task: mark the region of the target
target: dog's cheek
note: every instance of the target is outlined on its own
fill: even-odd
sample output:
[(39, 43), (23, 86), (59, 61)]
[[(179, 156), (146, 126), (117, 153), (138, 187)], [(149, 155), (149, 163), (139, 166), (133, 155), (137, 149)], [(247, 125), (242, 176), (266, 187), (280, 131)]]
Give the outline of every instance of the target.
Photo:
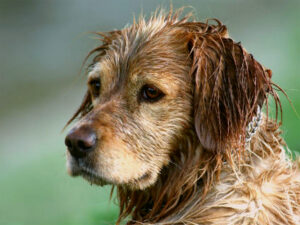
[[(149, 155), (149, 160), (153, 162), (153, 160), (162, 165), (166, 165), (168, 163), (169, 157), (172, 151), (172, 147), (179, 138), (185, 129), (189, 128), (190, 114), (191, 107), (188, 99), (184, 99), (180, 100), (177, 99), (164, 102), (159, 104), (154, 105), (146, 105), (149, 107), (144, 107), (140, 110), (140, 114), (135, 118), (137, 126), (140, 127), (141, 132), (136, 134), (138, 141), (142, 144), (141, 149), (145, 148), (144, 149), (145, 154)], [(150, 156), (149, 152), (153, 153)]]
[(99, 171), (105, 179), (115, 184), (125, 184), (141, 177), (148, 171), (147, 165), (137, 157), (137, 155), (129, 149), (126, 146), (122, 141), (114, 139), (113, 138), (110, 142), (106, 142), (103, 149), (98, 155), (98, 161), (97, 166)]

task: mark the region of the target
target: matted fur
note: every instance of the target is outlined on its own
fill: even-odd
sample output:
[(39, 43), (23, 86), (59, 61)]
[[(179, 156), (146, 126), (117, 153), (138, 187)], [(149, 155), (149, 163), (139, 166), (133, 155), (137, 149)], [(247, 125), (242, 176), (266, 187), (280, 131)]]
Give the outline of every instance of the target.
[[(229, 224), (235, 225), (246, 224), (300, 224), (300, 176), (298, 166), (285, 154), (285, 144), (281, 137), (278, 123), (265, 116), (258, 130), (249, 143), (245, 143), (246, 127), (256, 113), (257, 107), (268, 106), (268, 95), (273, 97), (277, 107), (280, 103), (271, 80), (271, 71), (264, 68), (238, 43), (229, 38), (226, 27), (217, 20), (215, 24), (198, 22), (191, 19), (190, 15), (179, 20), (180, 11), (173, 14), (156, 13), (147, 21), (143, 18), (122, 30), (100, 33), (102, 45), (91, 51), (88, 57), (97, 53), (90, 68), (94, 69), (98, 62), (109, 64), (108, 69), (116, 81), (106, 84), (113, 87), (110, 93), (104, 95), (102, 102), (104, 106), (98, 106), (100, 100), (94, 100), (88, 90), (80, 107), (68, 123), (79, 117), (79, 124), (93, 124), (94, 128), (102, 126), (96, 117), (100, 111), (102, 116), (107, 116), (108, 121), (115, 119), (120, 120), (121, 130), (128, 135), (126, 142), (140, 147), (132, 150), (132, 154), (146, 161), (157, 160), (157, 165), (153, 166), (153, 181), (143, 184), (121, 182), (110, 182), (117, 191), (120, 209), (120, 214), (117, 224), (130, 215), (129, 224), (212, 224), (216, 225)], [(169, 118), (165, 112), (166, 120), (174, 120), (173, 126), (165, 127), (163, 135), (155, 135), (157, 124), (150, 123), (143, 117), (135, 127), (150, 135), (148, 140), (142, 139), (143, 133), (132, 133), (126, 129), (133, 121), (127, 108), (121, 116), (109, 117), (128, 106), (123, 102), (119, 104), (120, 99), (131, 98), (131, 95), (119, 95), (117, 99), (112, 93), (116, 93), (126, 85), (127, 74), (139, 73), (139, 71), (146, 71), (161, 75), (161, 82), (169, 83), (170, 92), (180, 86), (177, 96), (178, 100), (174, 107), (169, 109), (179, 118)], [(168, 141), (160, 155), (151, 153), (148, 145), (154, 145), (156, 141), (158, 150), (164, 143), (164, 139)], [(175, 113), (175, 108), (185, 107), (187, 111)], [(147, 127), (153, 132), (153, 137), (145, 131)]]

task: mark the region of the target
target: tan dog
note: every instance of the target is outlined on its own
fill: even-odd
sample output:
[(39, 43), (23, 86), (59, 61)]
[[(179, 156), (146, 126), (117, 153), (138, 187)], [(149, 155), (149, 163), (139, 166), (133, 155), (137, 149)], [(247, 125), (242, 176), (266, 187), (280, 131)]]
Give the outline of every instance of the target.
[(102, 38), (102, 45), (92, 51), (88, 56), (96, 53), (88, 75), (88, 90), (81, 105), (69, 123), (79, 116), (79, 120), (66, 138), (68, 171), (71, 176), (81, 175), (90, 182), (101, 185), (112, 184), (116, 186), (120, 207), (120, 216), (117, 224), (128, 216), (132, 216), (128, 224), (191, 224), (237, 225), (246, 224), (300, 224), (300, 176), (298, 167), (285, 154), (285, 144), (280, 136), (279, 125), (260, 112), (265, 102), (268, 107), (268, 95), (272, 96), (277, 106), (281, 106), (278, 97), (274, 90), (270, 70), (266, 70), (238, 43), (229, 38), (226, 27), (216, 20), (216, 25), (192, 21), (189, 16), (179, 19), (179, 12), (172, 14), (157, 13), (148, 22), (142, 19), (123, 29), (100, 34)]

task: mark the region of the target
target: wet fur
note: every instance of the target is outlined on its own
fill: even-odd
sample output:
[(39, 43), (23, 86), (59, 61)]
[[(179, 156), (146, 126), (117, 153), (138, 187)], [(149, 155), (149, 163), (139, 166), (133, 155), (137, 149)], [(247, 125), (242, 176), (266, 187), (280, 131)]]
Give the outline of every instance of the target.
[[(81, 118), (75, 126), (88, 125), (93, 127), (101, 138), (100, 148), (83, 163), (95, 173), (94, 178), (86, 178), (91, 182), (97, 183), (98, 176), (106, 182), (111, 183), (117, 191), (120, 209), (120, 214), (117, 224), (130, 215), (129, 224), (196, 224), (215, 225), (230, 224), (234, 225), (247, 224), (300, 224), (300, 177), (298, 165), (286, 155), (285, 144), (280, 135), (279, 124), (265, 116), (262, 124), (249, 143), (245, 143), (246, 127), (256, 113), (257, 106), (268, 105), (268, 96), (272, 96), (279, 109), (280, 103), (271, 80), (271, 71), (264, 68), (238, 43), (229, 38), (226, 27), (217, 20), (213, 23), (205, 23), (194, 21), (190, 15), (179, 20), (180, 11), (173, 14), (156, 13), (147, 21), (142, 18), (122, 30), (100, 33), (102, 45), (90, 52), (89, 56), (96, 54), (90, 67), (89, 79), (100, 74), (102, 83), (100, 97), (95, 99), (88, 90), (82, 104), (69, 122), (77, 118)], [(155, 83), (167, 94), (161, 101), (147, 105), (139, 100), (139, 88), (146, 82)], [(68, 154), (68, 161), (72, 165), (72, 158)]]

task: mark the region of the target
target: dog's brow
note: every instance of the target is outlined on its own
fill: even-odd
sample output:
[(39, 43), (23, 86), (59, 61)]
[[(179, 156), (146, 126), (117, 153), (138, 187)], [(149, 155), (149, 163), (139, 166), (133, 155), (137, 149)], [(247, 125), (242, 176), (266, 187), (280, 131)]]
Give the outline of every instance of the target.
[(96, 63), (91, 65), (88, 67), (88, 78), (92, 78), (93, 77), (98, 76), (98, 75), (101, 71), (101, 65), (100, 63)]

